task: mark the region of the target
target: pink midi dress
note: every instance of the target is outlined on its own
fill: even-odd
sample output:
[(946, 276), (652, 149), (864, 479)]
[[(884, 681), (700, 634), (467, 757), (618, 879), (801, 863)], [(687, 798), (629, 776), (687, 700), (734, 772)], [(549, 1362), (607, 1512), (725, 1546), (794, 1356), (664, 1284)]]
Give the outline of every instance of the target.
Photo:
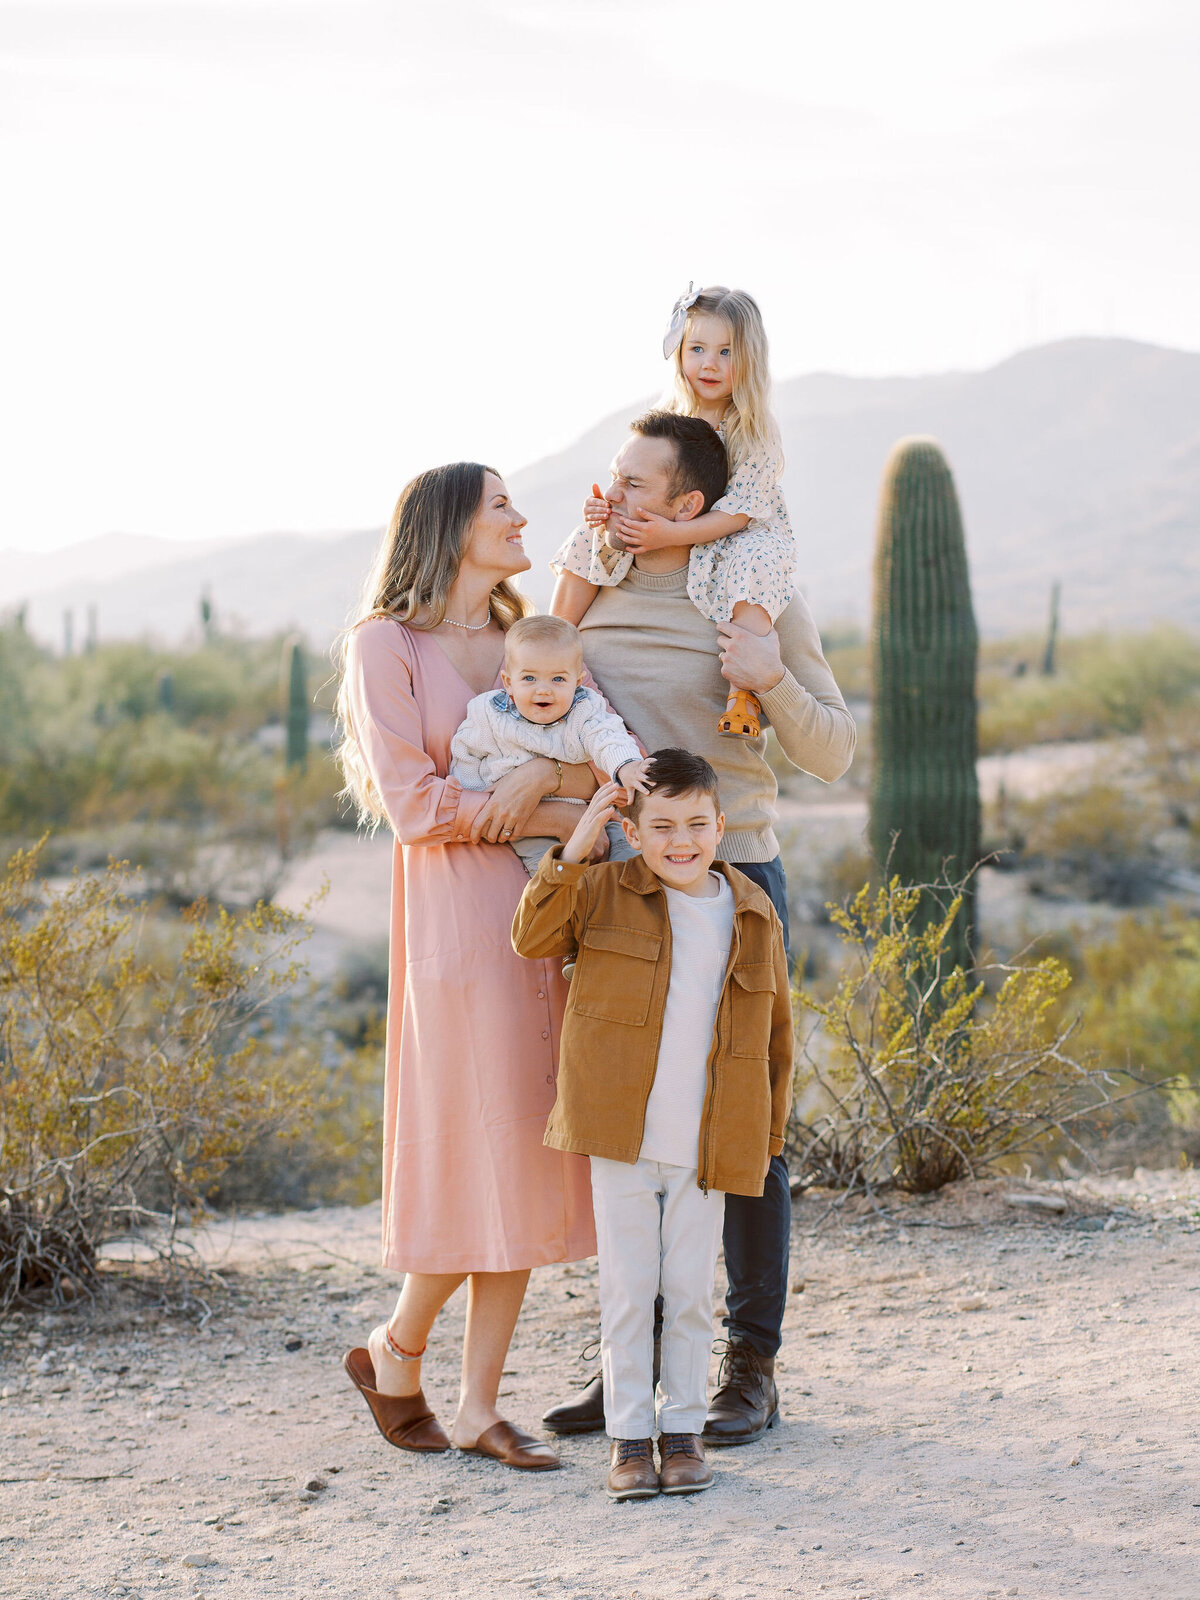
[(546, 1148), (541, 1141), (555, 1094), (559, 1037), (567, 989), (556, 962), (524, 960), (511, 949), (511, 924), (528, 875), (511, 847), (464, 840), (487, 794), (465, 790), (449, 776), (450, 744), (474, 692), (431, 636), (382, 617), (362, 623), (351, 636), (346, 670), (351, 725), (396, 837), (392, 870), (383, 1160), (383, 1263), (396, 1270), (435, 1273), (515, 1270), (596, 1253), (587, 1159)]

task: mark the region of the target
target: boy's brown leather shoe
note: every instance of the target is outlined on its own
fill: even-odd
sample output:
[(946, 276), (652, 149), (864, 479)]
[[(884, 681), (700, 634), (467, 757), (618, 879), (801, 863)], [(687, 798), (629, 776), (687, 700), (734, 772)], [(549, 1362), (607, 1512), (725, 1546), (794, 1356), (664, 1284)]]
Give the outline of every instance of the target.
[(663, 1434), (659, 1441), (660, 1462), (659, 1483), (664, 1494), (697, 1492), (711, 1487), (714, 1481), (711, 1469), (705, 1461), (703, 1448), (699, 1436), (692, 1434)]
[(652, 1441), (648, 1438), (632, 1440), (619, 1439), (611, 1441), (610, 1468), (607, 1483), (607, 1494), (614, 1500), (652, 1497), (659, 1493), (659, 1478), (654, 1466)]
[(774, 1379), (774, 1358), (762, 1356), (749, 1345), (732, 1342), (723, 1358), (718, 1377), (719, 1386), (710, 1403), (702, 1438), (709, 1446), (735, 1446), (759, 1440), (777, 1422), (779, 1414), (777, 1390)]

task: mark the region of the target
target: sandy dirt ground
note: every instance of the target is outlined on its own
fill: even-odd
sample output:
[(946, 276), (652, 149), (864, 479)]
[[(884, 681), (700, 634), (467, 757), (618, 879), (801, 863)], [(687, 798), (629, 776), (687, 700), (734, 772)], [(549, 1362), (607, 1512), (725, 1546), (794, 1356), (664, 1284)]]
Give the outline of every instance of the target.
[[(201, 1248), (227, 1284), (210, 1292), (208, 1319), (146, 1308), (126, 1293), (103, 1311), (22, 1314), (0, 1326), (0, 1595), (36, 1600), (89, 1596), (508, 1597), (734, 1600), (816, 1594), (835, 1600), (987, 1600), (994, 1597), (1185, 1600), (1200, 1596), (1200, 1464), (1196, 1382), (1200, 1281), (1200, 1181), (1194, 1173), (1144, 1174), (1036, 1192), (1065, 1200), (1065, 1212), (1020, 1209), (1007, 1198), (1023, 1186), (996, 1180), (899, 1206), (892, 1218), (826, 1222), (821, 1199), (797, 1199), (785, 1344), (779, 1363), (783, 1420), (760, 1444), (712, 1454), (718, 1482), (706, 1495), (613, 1505), (602, 1492), (607, 1446), (600, 1435), (562, 1442), (563, 1471), (533, 1477), (463, 1455), (419, 1458), (389, 1448), (343, 1375), (339, 1359), (389, 1307), (396, 1285), (377, 1268), (377, 1208), (247, 1218), (212, 1229)], [(525, 1427), (593, 1370), (578, 1357), (597, 1324), (594, 1262), (535, 1272), (505, 1375), (504, 1408)], [(426, 1393), (447, 1424), (453, 1412), (462, 1298), (449, 1305), (426, 1359)]]

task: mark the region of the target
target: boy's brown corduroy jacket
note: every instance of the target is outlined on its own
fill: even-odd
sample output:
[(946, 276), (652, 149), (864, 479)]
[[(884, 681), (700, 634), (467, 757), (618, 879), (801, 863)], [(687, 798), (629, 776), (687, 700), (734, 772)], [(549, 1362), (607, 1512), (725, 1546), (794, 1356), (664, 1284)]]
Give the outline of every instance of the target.
[[(548, 959), (579, 950), (563, 1027), (556, 1098), (543, 1142), (554, 1148), (633, 1163), (640, 1150), (647, 1102), (655, 1077), (671, 964), (671, 932), (665, 893), (641, 858), (589, 866), (560, 862), (557, 847), (545, 856), (517, 907), (511, 942), (519, 955)], [(712, 868), (727, 879), (734, 897), (734, 930), (707, 1068), (708, 1083), (701, 1120), (697, 1162), (699, 1186), (753, 1197), (762, 1193), (770, 1155), (779, 1154), (792, 1101), (793, 1022), (781, 924), (766, 894), (745, 875), (719, 861)]]

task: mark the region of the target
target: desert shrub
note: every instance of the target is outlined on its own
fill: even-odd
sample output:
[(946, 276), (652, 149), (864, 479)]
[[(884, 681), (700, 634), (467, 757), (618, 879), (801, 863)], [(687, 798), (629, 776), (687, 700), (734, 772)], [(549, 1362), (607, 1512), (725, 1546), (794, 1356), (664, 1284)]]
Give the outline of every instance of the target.
[(1080, 898), (1123, 906), (1141, 904), (1154, 894), (1160, 869), (1155, 835), (1166, 820), (1154, 797), (1132, 793), (1114, 783), (1098, 782), (1036, 798), (1007, 801), (997, 844), (1002, 851), (1013, 851), (1018, 862), (1027, 868), (1030, 888), (1038, 893), (1068, 893)]
[(1017, 749), (1033, 744), (1139, 732), (1162, 709), (1182, 705), (1200, 692), (1200, 637), (1175, 627), (1163, 626), (1144, 633), (1096, 634), (1061, 641), (1059, 672), (1048, 678), (1033, 670), (1016, 675), (1004, 649), (987, 651), (979, 680), (980, 703), (979, 736), (981, 753)]
[(833, 920), (836, 909), (854, 898), (861, 888), (879, 875), (879, 871), (865, 845), (856, 841), (842, 846), (823, 861), (820, 877), (821, 904), (815, 915), (816, 921), (829, 922)]
[[(336, 824), (341, 814), (335, 798), (340, 782), (328, 751), (311, 763), (303, 782), (284, 776), (282, 752), (263, 747), (262, 731), (281, 719), (280, 641), (219, 640), (192, 651), (159, 651), (144, 643), (114, 643), (64, 660), (35, 645), (15, 622), (0, 628), (0, 670), (4, 684), (0, 728), (0, 835), (26, 843), (44, 831), (95, 830), (139, 824), (208, 829), (216, 836), (280, 840), (284, 855), (319, 826)], [(311, 676), (317, 682), (323, 675), (314, 661)]]
[(865, 633), (861, 628), (850, 624), (840, 626), (836, 625), (822, 629), (822, 649), (843, 695), (850, 699), (864, 699), (870, 694), (870, 668), (869, 649)]
[[(1078, 1149), (1077, 1126), (1129, 1096), (1131, 1075), (1082, 1064), (1066, 1052), (1075, 1024), (1060, 1017), (1060, 1001), (1071, 979), (1064, 965), (1053, 958), (952, 970), (948, 953), (953, 923), (962, 906), (962, 884), (906, 886), (894, 878), (876, 889), (863, 887), (849, 904), (832, 912), (849, 959), (832, 997), (823, 1000), (803, 992), (799, 998), (819, 1019), (803, 1046), (798, 1123), (792, 1146), (802, 1181), (870, 1193), (889, 1186), (922, 1194), (1058, 1140)], [(939, 898), (944, 912), (936, 922), (921, 923), (922, 897)]]
[(1081, 1041), (1102, 1062), (1112, 1066), (1133, 1065), (1154, 1078), (1178, 1077), (1180, 1094), (1200, 1086), (1200, 922), (1177, 908), (1154, 915), (1122, 918), (1109, 938), (1084, 946), (1079, 955), (1079, 982), (1090, 1003), (1084, 1015)]
[(1160, 708), (1148, 718), (1145, 730), (1146, 764), (1166, 808), (1170, 822), (1190, 835), (1193, 843), (1200, 843), (1200, 700), (1190, 699), (1180, 705)]
[(231, 1208), (295, 1209), (325, 1204), (362, 1205), (379, 1196), (384, 1072), (384, 1020), (380, 1014), (369, 1023), (360, 1042), (350, 1047), (332, 1030), (322, 1030), (321, 1038), (309, 1046), (321, 1089), (319, 1102), (301, 1126), (285, 1133), (270, 1133), (229, 1164), (206, 1196), (216, 1210)]
[(180, 1214), (200, 1207), (224, 1173), (268, 1137), (289, 1135), (312, 1111), (315, 1089), (311, 1060), (268, 1028), (270, 1001), (296, 980), (295, 948), (306, 928), (297, 917), (261, 905), (237, 918), (196, 905), (186, 915), (177, 959), (165, 966), (145, 956), (124, 870), (118, 867), (53, 889), (37, 876), (37, 851), (15, 854), (0, 878), (0, 1309), (37, 1288), (60, 1294), (92, 1290), (98, 1281), (97, 1252), (105, 1239), (134, 1228), (158, 1228), (169, 1255)]
[(226, 1171), (212, 1195), (213, 1204), (283, 1208), (335, 1203), (362, 1204), (379, 1195), (384, 1076), (384, 1045), (389, 969), (387, 938), (351, 944), (343, 953), (333, 977), (306, 993), (297, 992), (279, 1023), (280, 1031), (304, 1039), (315, 1057), (322, 1087), (322, 1103), (298, 1133), (286, 1140), (269, 1137)]

